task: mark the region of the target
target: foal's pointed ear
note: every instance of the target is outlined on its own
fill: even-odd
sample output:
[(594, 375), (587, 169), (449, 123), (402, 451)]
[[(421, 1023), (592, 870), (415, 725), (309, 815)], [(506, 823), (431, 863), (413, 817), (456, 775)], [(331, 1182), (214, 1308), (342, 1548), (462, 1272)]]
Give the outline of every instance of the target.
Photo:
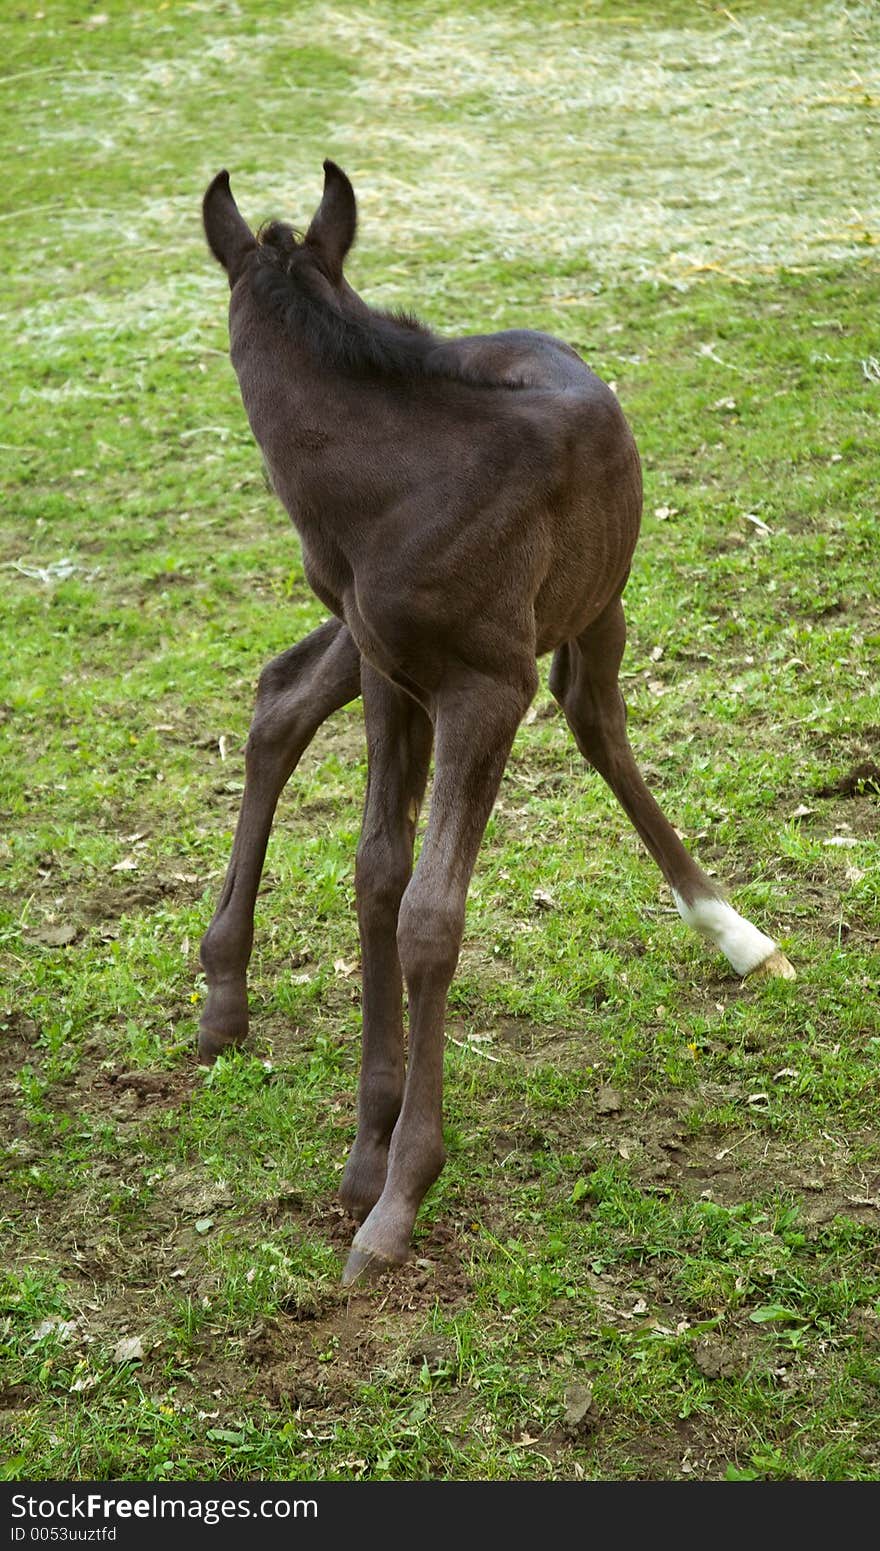
[(314, 216), (304, 240), (318, 251), (326, 266), (332, 280), (337, 282), (341, 279), (343, 261), (355, 238), (357, 219), (357, 209), (353, 187), (346, 174), (330, 159), (323, 162), (325, 177), (322, 201)]
[(203, 222), (208, 243), (214, 257), (226, 268), (231, 288), (240, 276), (246, 256), (256, 247), (255, 237), (240, 213), (231, 192), (228, 172), (224, 169), (213, 179), (206, 192), (203, 202)]

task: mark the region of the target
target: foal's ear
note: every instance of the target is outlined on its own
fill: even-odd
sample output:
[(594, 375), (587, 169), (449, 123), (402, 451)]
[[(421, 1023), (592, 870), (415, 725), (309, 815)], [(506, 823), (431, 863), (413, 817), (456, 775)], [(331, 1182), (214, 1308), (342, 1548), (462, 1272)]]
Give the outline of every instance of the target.
[(246, 256), (256, 247), (256, 239), (239, 211), (231, 192), (228, 171), (222, 170), (213, 180), (206, 192), (203, 202), (203, 222), (208, 243), (214, 257), (226, 268), (231, 288), (240, 276)]
[(312, 220), (304, 240), (317, 251), (324, 262), (331, 280), (337, 283), (341, 280), (343, 261), (354, 240), (357, 221), (357, 211), (354, 190), (346, 174), (330, 159), (323, 162), (325, 177), (322, 201)]

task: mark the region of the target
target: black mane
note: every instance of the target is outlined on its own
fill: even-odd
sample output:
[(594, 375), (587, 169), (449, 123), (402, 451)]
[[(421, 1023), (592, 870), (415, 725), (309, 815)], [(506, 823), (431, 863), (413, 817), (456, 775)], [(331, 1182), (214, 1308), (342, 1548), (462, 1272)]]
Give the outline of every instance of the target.
[(281, 222), (271, 222), (259, 231), (257, 252), (250, 279), (252, 293), (262, 308), (278, 317), (287, 331), (327, 365), (349, 374), (402, 379), (445, 378), (477, 387), (510, 388), (519, 385), (493, 378), (457, 358), (452, 346), (410, 314), (367, 309), (363, 314), (341, 312), (322, 297), (312, 285), (309, 272), (313, 262), (307, 248), (291, 227)]

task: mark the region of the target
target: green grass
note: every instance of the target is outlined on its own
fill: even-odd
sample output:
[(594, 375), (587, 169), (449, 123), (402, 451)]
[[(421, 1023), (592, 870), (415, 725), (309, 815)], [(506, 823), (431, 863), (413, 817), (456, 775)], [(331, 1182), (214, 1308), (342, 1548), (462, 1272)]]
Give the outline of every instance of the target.
[[(877, 792), (846, 779), (880, 757), (876, 499), (879, 215), (872, 176), (880, 119), (876, 8), (795, 3), (364, 6), (46, 4), (0, 23), (9, 113), (5, 133), (2, 591), (5, 649), (0, 667), (3, 1213), (7, 1250), (0, 1314), (1, 1408), (8, 1478), (878, 1478), (880, 1219)], [(243, 775), (242, 749), (259, 666), (319, 621), (290, 528), (267, 492), (225, 353), (225, 287), (199, 232), (202, 188), (224, 164), (248, 218), (309, 218), (327, 153), (350, 170), (361, 196), (362, 228), (350, 278), (374, 302), (415, 309), (446, 331), (530, 325), (567, 337), (616, 388), (637, 435), (647, 476), (644, 532), (627, 595), (630, 642), (624, 668), (632, 738), (646, 774), (696, 853), (797, 964), (796, 983), (741, 984), (685, 930), (621, 812), (581, 762), (543, 687), (516, 744), (474, 878), (463, 954), (450, 1000), (446, 1117), (449, 1163), (420, 1216), (412, 1264), (350, 1300), (336, 1286), (351, 1229), (332, 1199), (353, 1134), (360, 1011), (352, 869), (366, 772), (358, 707), (323, 728), (282, 804), (259, 905), (249, 1049), (203, 1073), (193, 1059), (201, 981), (196, 952), (225, 868)], [(116, 1360), (125, 1337), (141, 1338), (141, 1360)]]

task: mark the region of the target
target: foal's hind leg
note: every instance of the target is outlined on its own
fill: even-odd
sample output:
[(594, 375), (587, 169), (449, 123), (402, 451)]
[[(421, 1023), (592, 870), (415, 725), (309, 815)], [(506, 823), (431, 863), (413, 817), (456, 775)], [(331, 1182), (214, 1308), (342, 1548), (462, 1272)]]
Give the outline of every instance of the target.
[(411, 875), (416, 823), (425, 788), (434, 732), (429, 717), (416, 702), (364, 662), (361, 677), (368, 750), (368, 786), (355, 875), (362, 958), (363, 992), (362, 1060), (359, 1087), (357, 1134), (339, 1191), (342, 1203), (358, 1220), (365, 1218), (381, 1194), (385, 1183), (389, 1142), (400, 1111), (404, 1085), (402, 978), (396, 938), (400, 902)]
[(267, 665), (260, 678), (255, 711), (246, 747), (246, 782), (230, 861), (218, 905), (201, 945), (201, 960), (210, 987), (200, 1023), (199, 1055), (208, 1064), (228, 1045), (240, 1043), (246, 1036), (248, 1024), (246, 973), (253, 940), (254, 906), (274, 814), (280, 793), (319, 726), (330, 714), (360, 694), (360, 655), (347, 629), (337, 620), (331, 620)]
[(437, 745), (430, 815), (418, 863), (402, 900), (397, 927), (397, 943), (409, 996), (409, 1058), (403, 1102), (389, 1149), (387, 1175), (382, 1193), (355, 1237), (343, 1275), (343, 1284), (351, 1284), (368, 1268), (405, 1261), (419, 1204), (443, 1167), (442, 1104), (445, 1008), (448, 989), (456, 966), (463, 929), (467, 890), (479, 847), (516, 729), (537, 685), (533, 659), (512, 665), (507, 683), (464, 671), (456, 684), (449, 672), (436, 715)]
[(690, 856), (649, 791), (637, 767), (625, 730), (626, 712), (618, 684), (618, 672), (626, 637), (623, 607), (618, 599), (578, 640), (567, 643), (556, 652), (550, 677), (550, 689), (561, 705), (582, 755), (593, 764), (614, 792), (669, 883), (681, 919), (716, 945), (741, 977), (754, 972), (794, 979), (794, 970), (775, 943), (731, 907)]

